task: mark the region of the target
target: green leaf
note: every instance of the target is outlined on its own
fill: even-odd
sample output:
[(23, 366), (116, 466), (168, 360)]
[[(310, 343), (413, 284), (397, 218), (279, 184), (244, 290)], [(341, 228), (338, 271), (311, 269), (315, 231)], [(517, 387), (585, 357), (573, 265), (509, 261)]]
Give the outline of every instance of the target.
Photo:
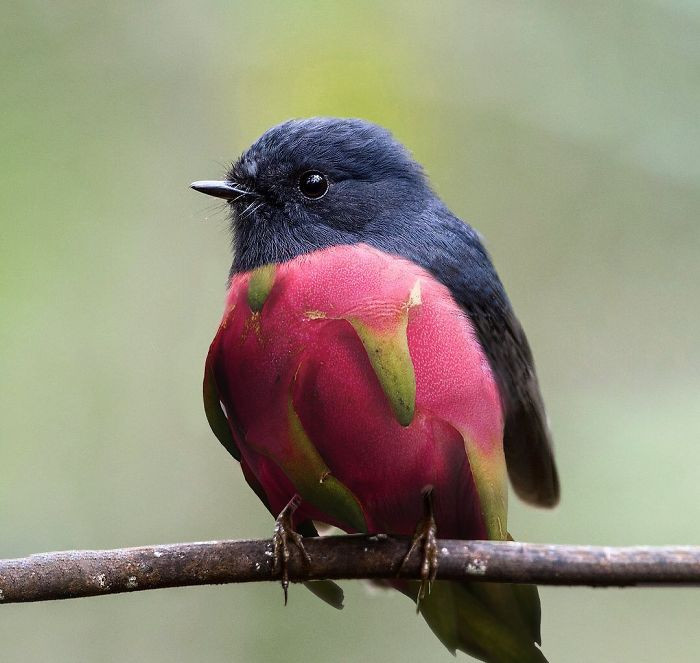
[(260, 267), (252, 271), (248, 285), (247, 300), (251, 310), (255, 313), (259, 313), (262, 309), (266, 300), (270, 293), (274, 284), (276, 273), (276, 264), (268, 264)]
[(288, 404), (288, 426), (289, 438), (292, 444), (291, 453), (283, 459), (276, 459), (281, 468), (293, 483), (295, 488), (301, 497), (322, 511), (359, 532), (366, 532), (366, 524), (363, 512), (359, 502), (353, 493), (333, 475), (306, 433), (290, 398)]
[(408, 310), (403, 310), (394, 329), (378, 331), (356, 317), (348, 318), (361, 341), (384, 393), (397, 420), (403, 426), (408, 426), (412, 421), (415, 410), (416, 381), (413, 363), (409, 352), (407, 336)]
[(205, 412), (207, 419), (212, 430), (221, 443), (234, 458), (240, 462), (241, 455), (233, 437), (227, 417), (222, 408), (219, 395), (214, 376), (211, 358), (212, 350), (210, 350), (205, 367), (205, 371), (203, 383), (203, 396)]

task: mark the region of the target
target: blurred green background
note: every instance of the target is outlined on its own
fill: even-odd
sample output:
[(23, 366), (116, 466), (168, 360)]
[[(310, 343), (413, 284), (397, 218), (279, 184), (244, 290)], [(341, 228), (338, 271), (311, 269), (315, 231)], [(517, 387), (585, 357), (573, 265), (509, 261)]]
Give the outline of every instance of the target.
[[(534, 348), (556, 442), (563, 489), (562, 504), (555, 512), (535, 511), (512, 500), (510, 530), (523, 540), (601, 544), (700, 543), (700, 130), (700, 4), (686, 0), (563, 3), (486, 1), (429, 3), (5, 2), (0, 30), (2, 183), (0, 206), (0, 558), (51, 550), (270, 535), (272, 521), (207, 427), (199, 397), (203, 361), (223, 306), (230, 242), (223, 208), (187, 189), (194, 179), (215, 178), (262, 130), (289, 117), (323, 114), (364, 117), (387, 126), (416, 153), (449, 206), (483, 232)], [(404, 598), (346, 582), (346, 609), (336, 613), (296, 586), (285, 610), (279, 586), (267, 585), (179, 589), (68, 602), (6, 606), (0, 618), (1, 661), (446, 661), (450, 658)], [(700, 590), (602, 590), (542, 589), (544, 649), (552, 661), (697, 661), (700, 657)]]

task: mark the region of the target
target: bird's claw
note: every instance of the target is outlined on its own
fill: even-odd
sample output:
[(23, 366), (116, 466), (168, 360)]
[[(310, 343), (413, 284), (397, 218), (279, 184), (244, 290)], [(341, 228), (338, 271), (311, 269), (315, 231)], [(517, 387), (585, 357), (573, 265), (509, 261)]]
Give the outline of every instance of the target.
[(410, 547), (401, 564), (400, 571), (404, 568), (410, 557), (418, 547), (422, 547), (421, 581), (416, 600), (416, 609), (419, 610), (421, 600), (425, 598), (426, 592), (430, 593), (432, 584), (435, 580), (438, 568), (439, 556), (437, 541), (437, 530), (433, 505), (433, 486), (428, 486), (423, 491), (423, 515), (416, 528)]
[(295, 495), (285, 507), (276, 519), (273, 537), (273, 551), (274, 573), (280, 577), (284, 595), (284, 604), (287, 605), (288, 596), (289, 576), (290, 543), (294, 544), (301, 553), (304, 564), (310, 564), (311, 560), (303, 544), (302, 536), (293, 529), (292, 517), (302, 501), (299, 495)]

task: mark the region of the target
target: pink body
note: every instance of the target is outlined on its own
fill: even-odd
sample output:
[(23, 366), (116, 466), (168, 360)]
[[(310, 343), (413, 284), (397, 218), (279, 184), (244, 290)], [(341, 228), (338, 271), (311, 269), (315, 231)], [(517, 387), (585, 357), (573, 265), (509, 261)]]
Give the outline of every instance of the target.
[[(364, 245), (327, 248), (269, 268), (256, 287), (261, 296), (251, 304), (251, 272), (233, 276), (223, 319), (208, 358), (249, 482), (261, 485), (273, 514), (279, 512), (296, 492), (304, 498), (296, 519), (310, 518), (351, 530), (412, 534), (421, 512), (421, 490), (430, 483), (435, 489), (436, 520), (441, 538), (495, 538), (484, 501), (494, 496), (504, 502), (503, 417), (497, 385), (468, 317), (452, 298), (449, 290), (418, 266)], [(390, 339), (386, 348), (407, 340), (413, 374), (401, 373), (399, 391), (410, 394), (410, 381), (415, 375), (415, 400), (409, 425), (400, 423), (390, 401), (391, 375), (383, 385), (357, 329), (368, 329), (372, 339)], [(331, 476), (359, 503), (365, 522), (364, 529), (314, 498), (317, 490)], [(505, 503), (496, 508), (497, 536), (505, 538)], [(300, 427), (313, 448), (299, 451)], [(470, 463), (480, 465), (480, 480), (475, 481)], [(297, 478), (317, 471), (306, 484)], [(319, 462), (328, 472), (318, 472)]]

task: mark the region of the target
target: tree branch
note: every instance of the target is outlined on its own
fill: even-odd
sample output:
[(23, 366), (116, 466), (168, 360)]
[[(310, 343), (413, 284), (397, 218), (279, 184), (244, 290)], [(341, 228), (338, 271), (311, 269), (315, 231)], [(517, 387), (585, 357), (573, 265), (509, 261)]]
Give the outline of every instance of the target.
[[(0, 604), (83, 597), (179, 586), (274, 580), (271, 541), (252, 540), (174, 544), (99, 551), (75, 551), (44, 553), (18, 559), (0, 560)], [(437, 543), (441, 552), (438, 573), (439, 579), (534, 583), (545, 585), (630, 586), (647, 585), (700, 585), (700, 546), (638, 547), (623, 548), (496, 542), (441, 540)], [(305, 539), (305, 546), (312, 559), (311, 567), (305, 568), (295, 551), (290, 562), (290, 579), (296, 581), (312, 579), (395, 579), (408, 546), (408, 538), (402, 537), (352, 535)], [(405, 578), (419, 578), (419, 555), (415, 553), (400, 575)]]

